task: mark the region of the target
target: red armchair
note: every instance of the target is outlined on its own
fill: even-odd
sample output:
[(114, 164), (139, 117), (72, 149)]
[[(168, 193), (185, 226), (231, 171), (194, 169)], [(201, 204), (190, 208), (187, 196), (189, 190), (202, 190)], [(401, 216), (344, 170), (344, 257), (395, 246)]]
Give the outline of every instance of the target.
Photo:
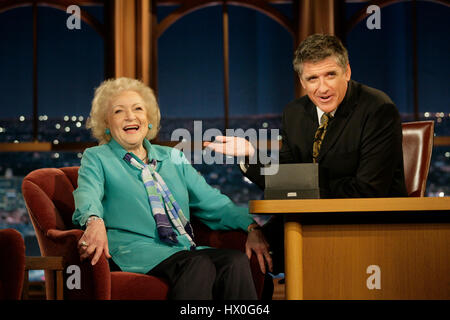
[[(70, 289), (64, 285), (64, 299), (97, 299), (114, 300), (131, 299), (135, 300), (142, 299), (154, 300), (167, 298), (168, 284), (162, 279), (147, 275), (125, 272), (111, 272), (107, 259), (103, 254), (96, 266), (91, 266), (88, 261), (81, 262), (78, 253), (77, 244), (83, 233), (81, 229), (76, 229), (71, 220), (74, 209), (73, 190), (77, 187), (78, 167), (68, 167), (59, 169), (53, 168), (39, 169), (32, 172), (23, 179), (22, 191), (30, 217), (34, 227), (42, 256), (63, 256), (65, 268), (71, 265), (80, 266), (81, 284), (81, 289)], [(244, 251), (246, 236), (245, 232), (235, 231), (213, 231), (199, 221), (194, 219), (192, 223), (198, 244), (214, 247), (232, 248)], [(264, 276), (261, 272), (256, 258), (252, 255), (251, 266), (255, 285), (259, 298), (262, 294), (264, 281)], [(52, 273), (46, 271), (45, 275), (46, 283), (46, 293), (48, 299), (54, 299), (54, 278)], [(64, 273), (64, 283), (71, 274)]]
[(19, 232), (13, 229), (1, 229), (0, 234), (0, 300), (19, 300), (21, 296), (24, 279), (25, 265), (25, 246), (23, 237)]
[(418, 121), (412, 122), (402, 123), (403, 144), (402, 142), (404, 164), (405, 180), (407, 191), (409, 197), (424, 197), (425, 195), (427, 180), (432, 155), (434, 132), (434, 121)]

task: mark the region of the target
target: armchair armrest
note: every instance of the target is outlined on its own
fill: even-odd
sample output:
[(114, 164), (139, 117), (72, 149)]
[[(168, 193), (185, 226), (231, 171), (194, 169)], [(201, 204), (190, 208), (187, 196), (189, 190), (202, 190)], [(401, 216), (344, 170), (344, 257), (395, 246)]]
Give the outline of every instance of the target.
[(63, 230), (53, 229), (49, 229), (47, 232), (47, 236), (55, 240), (68, 238), (71, 237), (77, 238), (77, 242), (80, 239), (84, 232), (82, 230), (78, 229)]
[(76, 246), (83, 233), (84, 233), (82, 230), (76, 229), (67, 230), (49, 229), (46, 235), (49, 239), (58, 244), (63, 245), (75, 244)]
[[(89, 260), (81, 261), (78, 251), (78, 242), (84, 231), (77, 229), (65, 230), (49, 229), (46, 234), (48, 241), (50, 241), (52, 249), (45, 255), (60, 256), (64, 257), (64, 264), (65, 268), (71, 265), (75, 265), (80, 268), (81, 284), (81, 289), (71, 289), (65, 288), (64, 296), (73, 299), (85, 299), (108, 300), (111, 298), (111, 276), (109, 264), (106, 257), (103, 252), (97, 264), (92, 266)], [(68, 273), (66, 277), (71, 276)]]

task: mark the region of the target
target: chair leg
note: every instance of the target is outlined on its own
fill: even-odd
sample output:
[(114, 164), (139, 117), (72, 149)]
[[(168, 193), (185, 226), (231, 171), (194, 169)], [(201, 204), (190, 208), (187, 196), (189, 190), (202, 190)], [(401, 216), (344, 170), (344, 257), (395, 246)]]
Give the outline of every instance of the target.
[(55, 273), (55, 286), (56, 292), (55, 294), (56, 300), (63, 300), (63, 287), (64, 289), (63, 275), (62, 270), (56, 270)]
[(274, 291), (274, 287), (273, 280), (272, 276), (267, 273), (266, 274), (264, 278), (264, 282), (263, 291), (261, 296), (261, 300), (265, 301), (269, 301), (272, 300), (273, 295)]
[(22, 300), (28, 300), (29, 298), (29, 271), (27, 270), (25, 270), (24, 274), (24, 278), (22, 292)]

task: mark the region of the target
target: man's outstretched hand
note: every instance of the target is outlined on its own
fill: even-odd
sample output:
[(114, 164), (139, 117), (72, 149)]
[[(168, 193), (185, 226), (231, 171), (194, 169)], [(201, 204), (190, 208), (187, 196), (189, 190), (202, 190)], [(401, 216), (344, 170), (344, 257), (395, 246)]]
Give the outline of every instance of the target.
[(203, 142), (203, 146), (207, 148), (211, 149), (215, 151), (229, 156), (240, 157), (252, 157), (255, 153), (255, 149), (251, 143), (247, 140), (245, 138), (232, 136), (216, 136), (215, 141), (211, 142)]

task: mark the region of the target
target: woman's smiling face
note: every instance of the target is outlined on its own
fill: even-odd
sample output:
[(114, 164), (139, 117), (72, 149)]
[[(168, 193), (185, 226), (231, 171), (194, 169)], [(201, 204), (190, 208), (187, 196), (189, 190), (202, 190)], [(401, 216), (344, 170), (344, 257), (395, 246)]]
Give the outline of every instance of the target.
[(123, 91), (113, 98), (112, 98), (108, 112), (107, 119), (107, 127), (110, 129), (111, 135), (125, 150), (130, 151), (135, 150), (141, 146), (148, 132), (148, 125), (147, 112), (145, 103), (140, 95), (133, 91)]

